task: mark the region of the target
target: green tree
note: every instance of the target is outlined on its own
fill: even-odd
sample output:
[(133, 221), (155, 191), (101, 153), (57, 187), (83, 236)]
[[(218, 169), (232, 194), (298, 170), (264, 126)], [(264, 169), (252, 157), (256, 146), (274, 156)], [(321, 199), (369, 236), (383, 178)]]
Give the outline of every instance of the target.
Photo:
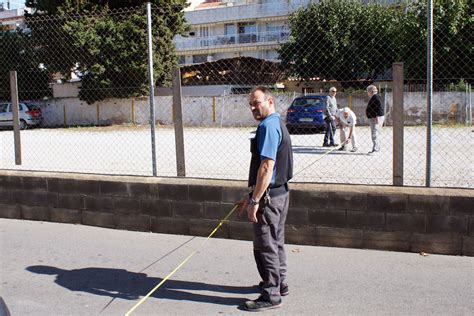
[[(469, 78), (472, 83), (474, 48), (474, 17), (472, 3), (468, 0), (435, 0), (433, 8), (433, 54), (434, 58), (433, 67), (434, 71), (433, 76), (440, 83), (456, 82), (461, 78)], [(410, 65), (406, 74), (407, 78), (421, 79), (426, 78), (427, 26), (427, 1), (412, 2), (408, 7), (404, 27), (407, 31), (404, 37), (404, 43), (408, 49), (404, 50), (403, 60)]]
[[(90, 103), (110, 97), (124, 97), (142, 95), (148, 91), (146, 24), (146, 12), (144, 6), (136, 7), (146, 1), (120, 1), (66, 0), (60, 1), (42, 0), (26, 2), (35, 9), (34, 14), (26, 20), (35, 40), (35, 48), (40, 51), (45, 67), (55, 79), (68, 80), (73, 73), (81, 79), (79, 98)], [(173, 39), (176, 34), (183, 34), (187, 30), (183, 10), (187, 5), (185, 0), (154, 0), (152, 4), (152, 13), (154, 56), (154, 75), (156, 85), (168, 85), (171, 80), (171, 69), (178, 64)]]
[[(405, 77), (411, 79), (426, 79), (426, 41), (427, 37), (426, 8), (426, 1), (413, 1), (406, 4), (387, 6), (376, 4), (365, 4), (359, 1), (345, 0), (339, 1), (327, 0), (298, 10), (290, 16), (291, 40), (283, 45), (280, 51), (281, 65), (289, 76), (296, 76), (305, 80), (316, 77), (321, 79), (341, 81), (343, 85), (355, 86), (363, 78), (363, 85), (378, 79), (389, 77), (393, 61), (404, 61)], [(436, 0), (434, 8), (434, 77), (451, 82), (453, 79), (472, 78), (472, 68), (474, 23), (472, 9), (467, 0)]]
[(18, 92), (20, 100), (27, 100), (43, 98), (51, 95), (51, 90), (49, 86), (49, 77), (47, 72), (39, 61), (36, 51), (29, 49), (31, 38), (28, 33), (19, 29), (10, 31), (7, 27), (0, 25), (0, 41), (2, 49), (0, 49), (0, 100), (11, 100), (10, 83), (10, 71), (17, 70), (17, 78)]
[(391, 64), (398, 53), (396, 42), (398, 34), (396, 24), (403, 12), (400, 7), (386, 7), (376, 4), (366, 5), (360, 2), (348, 0), (344, 1), (323, 1), (319, 4), (312, 4), (293, 13), (289, 19), (292, 35), (290, 41), (281, 47), (280, 56), (284, 69), (289, 69), (289, 75), (296, 76), (306, 79), (317, 77), (321, 79), (342, 81), (349, 84), (362, 78), (371, 81), (384, 76), (391, 69)]

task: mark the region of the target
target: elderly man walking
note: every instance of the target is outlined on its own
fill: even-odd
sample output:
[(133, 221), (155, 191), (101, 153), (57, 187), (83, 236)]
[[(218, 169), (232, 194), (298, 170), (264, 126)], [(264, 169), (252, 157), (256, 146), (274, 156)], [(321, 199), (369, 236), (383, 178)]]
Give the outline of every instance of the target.
[(373, 146), (372, 150), (368, 153), (371, 154), (378, 153), (380, 150), (381, 136), (381, 132), (384, 121), (384, 108), (382, 103), (382, 99), (378, 93), (377, 87), (374, 85), (369, 85), (367, 88), (367, 92), (369, 99), (368, 104), (366, 110), (366, 115), (369, 121)]

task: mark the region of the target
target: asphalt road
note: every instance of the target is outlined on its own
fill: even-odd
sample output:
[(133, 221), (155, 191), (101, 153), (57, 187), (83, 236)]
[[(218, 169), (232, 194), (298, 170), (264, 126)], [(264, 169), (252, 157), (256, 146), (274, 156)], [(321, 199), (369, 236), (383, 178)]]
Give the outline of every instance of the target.
[[(245, 300), (257, 297), (255, 285), (259, 280), (253, 259), (251, 242), (219, 239), (212, 239), (202, 244), (204, 238), (113, 230), (86, 226), (17, 220), (0, 219), (1, 295), (13, 315), (123, 315), (191, 253), (196, 249), (202, 249), (194, 256), (135, 311), (132, 315), (242, 315), (248, 313), (238, 308)], [(474, 257), (431, 255), (322, 247), (287, 245), (290, 295), (284, 298), (284, 306), (280, 309), (264, 313), (278, 315), (471, 315), (474, 308)]]

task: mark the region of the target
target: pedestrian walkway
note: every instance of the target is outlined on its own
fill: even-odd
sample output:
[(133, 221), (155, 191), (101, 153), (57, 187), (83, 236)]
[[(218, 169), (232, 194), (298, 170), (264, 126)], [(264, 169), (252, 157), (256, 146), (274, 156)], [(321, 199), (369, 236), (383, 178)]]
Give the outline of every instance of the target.
[[(0, 219), (1, 296), (13, 315), (123, 315), (201, 244), (204, 238), (113, 230), (86, 226), (16, 220)], [(474, 257), (467, 257), (418, 254), (295, 245), (287, 245), (290, 295), (283, 298), (284, 307), (264, 313), (275, 315), (408, 315), (471, 315), (474, 308)], [(243, 315), (248, 313), (238, 308), (245, 300), (256, 298), (259, 279), (253, 259), (251, 242), (219, 239), (212, 239), (131, 315)]]

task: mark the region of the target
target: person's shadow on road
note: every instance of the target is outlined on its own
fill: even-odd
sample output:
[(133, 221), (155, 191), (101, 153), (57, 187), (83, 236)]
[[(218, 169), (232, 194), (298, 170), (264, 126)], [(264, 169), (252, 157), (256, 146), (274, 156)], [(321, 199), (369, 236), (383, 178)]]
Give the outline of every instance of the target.
[[(147, 274), (131, 272), (124, 269), (118, 269), (91, 267), (79, 269), (66, 270), (50, 266), (37, 265), (27, 267), (26, 270), (38, 274), (56, 275), (55, 283), (72, 291), (76, 291), (85, 292), (97, 295), (130, 300), (135, 300), (144, 296), (163, 280), (159, 278), (148, 277)], [(248, 299), (241, 296), (233, 297), (203, 294), (197, 294), (190, 291), (202, 291), (237, 294), (249, 294), (257, 292), (257, 287), (242, 287), (210, 284), (199, 282), (193, 282), (174, 280), (169, 279), (151, 295), (151, 297), (175, 300), (184, 300), (217, 304), (226, 305), (239, 305)]]

